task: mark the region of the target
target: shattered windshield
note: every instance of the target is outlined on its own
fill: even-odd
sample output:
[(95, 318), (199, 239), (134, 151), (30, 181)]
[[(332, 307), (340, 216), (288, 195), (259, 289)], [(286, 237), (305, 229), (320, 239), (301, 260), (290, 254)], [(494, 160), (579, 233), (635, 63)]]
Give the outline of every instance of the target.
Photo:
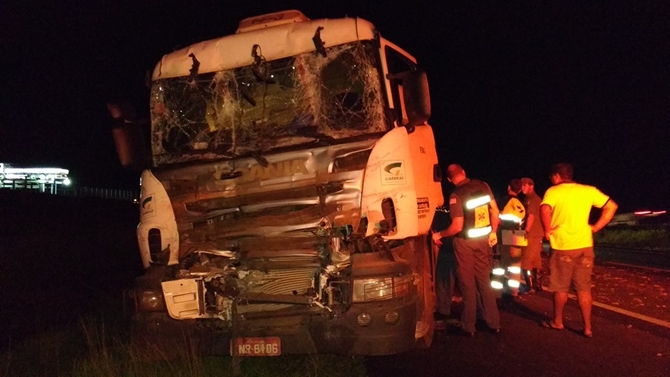
[(159, 80), (153, 83), (151, 94), (152, 131), (152, 151), (157, 165), (204, 159), (217, 159), (264, 153), (273, 149), (315, 142), (334, 143), (342, 139), (384, 131), (386, 126), (380, 75), (378, 71), (377, 51), (370, 42), (357, 42), (326, 49), (326, 56), (312, 52), (273, 61), (265, 61), (260, 46), (254, 46), (255, 64), (241, 68), (205, 74)]

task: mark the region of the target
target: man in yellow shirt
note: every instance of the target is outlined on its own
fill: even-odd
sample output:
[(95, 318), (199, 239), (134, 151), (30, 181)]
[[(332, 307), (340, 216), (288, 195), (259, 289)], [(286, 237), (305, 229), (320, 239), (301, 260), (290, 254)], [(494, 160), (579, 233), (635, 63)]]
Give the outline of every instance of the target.
[[(550, 177), (553, 186), (546, 191), (540, 207), (541, 217), (545, 236), (550, 242), (552, 253), (550, 261), (550, 290), (554, 292), (554, 320), (542, 323), (545, 327), (559, 330), (563, 329), (563, 309), (567, 301), (571, 283), (574, 283), (584, 323), (583, 335), (589, 338), (593, 336), (591, 321), (592, 298), (591, 291), (591, 277), (594, 259), (593, 234), (602, 229), (612, 218), (618, 207), (614, 201), (595, 187), (573, 182), (573, 167), (567, 163), (560, 163), (553, 166)], [(601, 215), (593, 226), (588, 223), (591, 207), (602, 208)]]

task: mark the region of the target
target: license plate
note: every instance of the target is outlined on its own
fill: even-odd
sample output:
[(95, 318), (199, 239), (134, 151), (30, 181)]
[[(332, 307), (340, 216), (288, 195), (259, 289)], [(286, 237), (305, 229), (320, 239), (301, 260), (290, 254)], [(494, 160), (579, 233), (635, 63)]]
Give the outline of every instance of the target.
[(242, 338), (237, 338), (231, 341), (230, 351), (232, 357), (236, 349), (237, 352), (237, 356), (249, 357), (254, 356), (277, 356), (281, 355), (281, 341), (279, 337), (246, 337)]

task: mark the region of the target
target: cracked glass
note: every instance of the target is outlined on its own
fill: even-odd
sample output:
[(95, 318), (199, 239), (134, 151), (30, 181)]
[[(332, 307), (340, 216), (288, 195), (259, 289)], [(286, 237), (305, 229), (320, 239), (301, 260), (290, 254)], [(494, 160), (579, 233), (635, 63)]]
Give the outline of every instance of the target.
[(253, 50), (258, 52), (255, 63), (249, 66), (211, 73), (158, 80), (153, 83), (151, 93), (152, 150), (156, 166), (189, 161), (222, 159), (262, 154), (275, 149), (295, 147), (307, 144), (333, 144), (352, 138), (381, 132), (387, 129), (381, 78), (378, 61), (378, 51), (371, 42), (358, 42), (328, 48), (326, 56), (311, 52), (267, 62), (262, 55), (262, 46)]

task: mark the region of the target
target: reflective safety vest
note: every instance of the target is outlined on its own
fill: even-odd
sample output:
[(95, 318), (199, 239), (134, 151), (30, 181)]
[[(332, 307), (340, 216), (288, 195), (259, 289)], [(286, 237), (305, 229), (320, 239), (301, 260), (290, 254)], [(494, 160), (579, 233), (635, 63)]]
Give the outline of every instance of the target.
[(471, 239), (487, 236), (491, 233), (492, 229), (489, 208), (490, 204), (493, 199), (487, 186), (484, 182), (476, 180), (469, 180), (471, 181), (457, 187), (454, 192), (461, 200), (463, 206), (464, 218), (464, 224), (460, 237)]
[(506, 204), (502, 209), (499, 215), (501, 222), (501, 228), (508, 229), (521, 229), (521, 225), (525, 219), (526, 213), (525, 207), (517, 197), (511, 196)]

